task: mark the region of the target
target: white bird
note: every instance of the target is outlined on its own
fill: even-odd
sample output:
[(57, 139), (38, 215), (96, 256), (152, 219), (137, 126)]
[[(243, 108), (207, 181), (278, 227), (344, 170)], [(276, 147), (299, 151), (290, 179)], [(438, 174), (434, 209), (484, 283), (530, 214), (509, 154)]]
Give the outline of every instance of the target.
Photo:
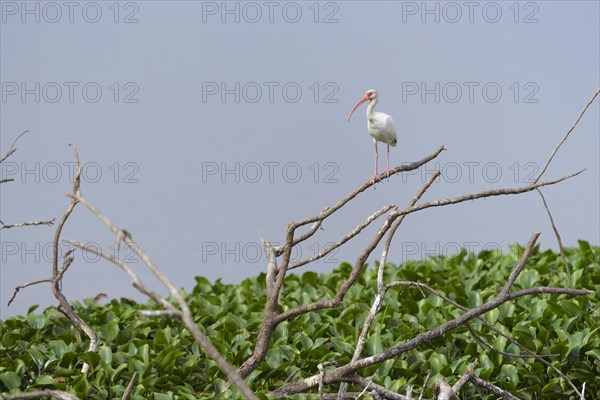
[(368, 131), (373, 140), (375, 147), (375, 172), (373, 178), (373, 184), (379, 179), (378, 168), (378, 151), (377, 142), (387, 143), (387, 167), (384, 173), (387, 173), (388, 180), (390, 171), (393, 171), (389, 164), (389, 152), (390, 146), (395, 147), (397, 142), (397, 133), (395, 124), (391, 116), (385, 113), (379, 112), (372, 112), (378, 100), (378, 94), (376, 90), (370, 89), (365, 94), (355, 106), (349, 115), (348, 122), (356, 109), (367, 100), (371, 101), (366, 110)]

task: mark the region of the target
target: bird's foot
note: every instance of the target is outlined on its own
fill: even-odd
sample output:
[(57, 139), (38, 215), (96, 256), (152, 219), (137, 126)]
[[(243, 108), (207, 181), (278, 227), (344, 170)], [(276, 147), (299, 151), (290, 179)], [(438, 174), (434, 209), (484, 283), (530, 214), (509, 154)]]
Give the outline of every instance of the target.
[(375, 173), (372, 177), (371, 179), (372, 179), (374, 189), (375, 189), (375, 185), (377, 181), (381, 181), (381, 179), (379, 175), (380, 174)]
[(389, 182), (390, 172), (394, 172), (395, 170), (393, 168), (389, 168), (389, 167), (382, 173), (386, 174), (387, 178), (387, 179)]

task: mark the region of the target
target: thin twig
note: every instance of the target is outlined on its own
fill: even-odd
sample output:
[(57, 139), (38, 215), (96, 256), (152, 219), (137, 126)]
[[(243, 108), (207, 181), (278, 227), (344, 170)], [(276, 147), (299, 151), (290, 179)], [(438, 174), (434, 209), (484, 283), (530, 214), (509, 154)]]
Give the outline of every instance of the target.
[(566, 270), (568, 276), (570, 277), (571, 273), (569, 265), (565, 255), (563, 244), (559, 233), (548, 205), (544, 196), (540, 189), (535, 189), (541, 197), (551, 223), (552, 228), (554, 232), (559, 246), (560, 254)]
[(468, 366), (467, 370), (463, 376), (452, 386), (452, 390), (455, 394), (459, 393), (463, 385), (470, 380), (473, 375), (474, 370), (478, 363), (477, 359), (476, 359)]
[[(325, 208), (322, 212), (315, 216), (307, 218), (303, 220), (291, 223), (288, 227), (288, 239), (291, 233), (291, 237), (288, 241), (286, 237), (286, 244), (292, 245), (294, 242), (293, 234), (296, 229), (305, 225), (319, 221), (323, 221), (353, 199), (359, 194), (363, 192), (373, 185), (373, 180), (370, 180), (366, 182), (340, 200), (335, 205)], [(443, 145), (440, 145), (433, 153), (418, 161), (413, 163), (396, 167), (390, 172), (390, 176), (402, 172), (411, 171), (417, 169), (423, 165), (437, 157), (445, 149)], [(286, 245), (277, 248), (277, 255), (279, 256), (285, 253)], [(286, 260), (289, 262), (289, 255)], [(288, 265), (285, 263), (281, 265)], [(284, 257), (285, 262), (286, 257)]]
[(368, 389), (371, 385), (373, 383), (370, 379), (368, 383), (363, 390), (358, 396), (357, 398), (359, 398), (363, 396), (367, 391)]
[[(85, 333), (89, 337), (90, 341), (88, 351), (96, 351), (98, 344), (98, 336), (90, 326), (78, 316), (62, 292), (61, 288), (62, 274), (58, 267), (59, 251), (59, 241), (62, 230), (69, 217), (77, 204), (77, 200), (73, 199), (67, 208), (56, 229), (53, 241), (52, 276), (52, 291), (54, 295), (59, 302), (65, 314), (74, 326)], [(74, 152), (77, 164), (76, 174), (74, 179), (72, 193), (74, 196), (78, 195), (80, 187), (80, 180), (82, 169), (78, 153), (74, 144), (69, 143)], [(84, 362), (82, 369), (82, 373), (87, 374), (89, 371), (89, 364)], [(69, 262), (64, 265), (68, 268)]]
[(467, 327), (473, 338), (485, 347), (497, 353), (506, 357), (512, 358), (531, 359), (542, 359), (545, 357), (558, 357), (560, 354), (548, 354), (544, 355), (532, 354), (517, 354), (505, 352), (495, 348), (474, 331), (474, 330), (470, 324), (466, 324)]
[(458, 396), (455, 393), (452, 388), (445, 381), (441, 380), (436, 383), (432, 386), (433, 392), (436, 400), (459, 400)]
[(525, 265), (533, 249), (538, 238), (539, 238), (540, 232), (534, 232), (524, 250), (524, 253), (520, 259), (518, 263), (509, 276), (500, 294), (501, 296), (505, 296), (509, 291), (514, 282), (521, 272)]
[(370, 216), (363, 222), (350, 232), (348, 233), (339, 240), (323, 249), (324, 250), (296, 263), (289, 265), (288, 270), (300, 267), (314, 261), (322, 258), (329, 254), (332, 251), (341, 246), (359, 234), (365, 228), (382, 215), (389, 211), (391, 209), (395, 206), (390, 204), (385, 206)]
[[(382, 253), (380, 264), (380, 269), (378, 272), (378, 289), (380, 292), (383, 288), (383, 269), (387, 261), (387, 256), (389, 253), (389, 249), (394, 236), (396, 231), (405, 218), (406, 214), (399, 217), (393, 224), (387, 236)], [(441, 174), (440, 170), (436, 170), (434, 174), (429, 178), (408, 204), (408, 208), (413, 207), (420, 199), (424, 194)]]
[(470, 382), (487, 390), (490, 392), (502, 397), (508, 400), (520, 400), (519, 398), (513, 395), (509, 392), (500, 388), (497, 386), (478, 377), (474, 375), (470, 378)]
[(77, 396), (67, 392), (55, 390), (43, 390), (45, 391), (25, 392), (16, 394), (8, 395), (1, 397), (4, 400), (15, 400), (28, 399), (51, 398), (57, 398), (63, 400), (80, 400)]
[[(502, 352), (489, 345), (473, 332), (474, 338), (494, 351), (510, 357), (523, 358), (532, 358), (537, 360), (552, 369), (568, 383), (575, 391), (578, 395), (580, 393), (578, 389), (570, 379), (561, 371), (551, 363), (547, 361), (544, 357), (555, 357), (559, 355), (555, 354), (549, 354), (539, 355), (522, 345), (518, 341), (504, 333), (482, 317), (477, 317), (478, 320), (497, 333), (528, 354), (529, 355), (520, 355)], [(416, 287), (420, 289), (424, 289), (448, 303), (464, 311), (470, 310), (447, 297), (436, 291), (424, 283), (407, 281), (396, 281), (387, 284), (386, 287), (389, 288), (396, 286), (409, 286)], [(471, 330), (469, 324), (466, 326)]]
[(587, 110), (594, 101), (596, 97), (600, 94), (600, 90), (595, 92), (595, 93), (586, 105), (574, 123), (561, 140), (552, 152), (541, 171), (533, 183), (537, 183), (545, 172), (558, 150), (566, 140), (570, 134), (574, 129), (577, 125)]
[(402, 215), (411, 213), (434, 207), (438, 207), (489, 197), (504, 195), (513, 195), (530, 192), (540, 187), (551, 185), (558, 183), (576, 176), (587, 170), (583, 169), (581, 170), (554, 180), (537, 183), (517, 188), (512, 188), (494, 189), (446, 199), (432, 201), (421, 204), (417, 206), (407, 208), (403, 210), (392, 212), (392, 214)]
[(9, 300), (7, 306), (10, 306), (16, 297), (18, 292), (22, 289), (26, 288), (27, 287), (42, 283), (51, 283), (52, 279), (47, 278), (49, 279), (44, 279), (28, 282), (19, 286), (15, 287), (13, 294)]
[[(363, 350), (367, 340), (367, 336), (373, 322), (382, 305), (387, 288), (384, 286), (383, 277), (386, 260), (390, 245), (395, 232), (406, 216), (402, 215), (392, 224), (387, 236), (382, 253), (381, 261), (379, 266), (377, 282), (378, 292), (367, 315), (359, 336), (355, 350), (353, 354), (352, 361), (358, 360)], [(437, 177), (441, 174), (438, 169), (420, 189), (414, 197), (409, 201), (408, 207), (414, 206), (417, 202), (429, 188)], [(338, 393), (338, 400), (343, 400), (349, 385), (345, 382), (340, 385)]]
[(372, 381), (372, 379), (368, 379), (356, 374), (351, 376), (343, 379), (343, 381), (347, 383), (352, 383), (364, 387), (369, 386), (379, 395), (386, 399), (399, 400), (413, 400), (408, 398), (408, 397), (392, 391)]
[(0, 230), (3, 229), (7, 229), (19, 227), (32, 226), (46, 225), (48, 226), (53, 225), (54, 221), (55, 222), (56, 218), (53, 218), (53, 219), (45, 221), (35, 221), (27, 222), (12, 224), (0, 224)]
[(419, 396), (418, 400), (422, 400), (426, 388), (431, 375), (431, 371), (429, 371), (426, 376), (423, 384), (421, 392)]
[(0, 163), (4, 162), (7, 159), (18, 149), (14, 148), (14, 147), (17, 141), (24, 135), (29, 132), (29, 130), (25, 130), (25, 131), (18, 135), (13, 141), (11, 145), (8, 150), (2, 158), (0, 158)]
[(137, 383), (139, 376), (139, 374), (136, 370), (133, 375), (127, 387), (124, 392), (123, 397), (122, 395), (122, 400), (128, 400), (134, 388)]
[(180, 292), (173, 283), (158, 267), (144, 250), (132, 240), (131, 234), (126, 230), (118, 228), (94, 206), (85, 199), (79, 193), (75, 193), (71, 196), (74, 202), (80, 203), (93, 213), (99, 219), (116, 235), (118, 241), (122, 241), (133, 250), (135, 254), (139, 257), (153, 274), (167, 289), (172, 297), (176, 300), (181, 312), (173, 312), (172, 306), (168, 309), (168, 313), (179, 318), (198, 344), (202, 347), (206, 354), (216, 363), (218, 367), (227, 377), (232, 382), (237, 386), (246, 399), (255, 400), (257, 399), (256, 395), (252, 392), (243, 379), (227, 361), (219, 351), (198, 327), (187, 303)]
[(167, 310), (173, 312), (178, 312), (172, 304), (167, 301), (162, 297), (145, 286), (137, 274), (125, 263), (111, 254), (103, 251), (96, 246), (79, 242), (69, 239), (63, 239), (63, 241), (86, 252), (88, 252), (101, 257), (114, 264), (128, 274), (132, 282), (132, 285), (138, 290), (153, 300)]
[[(463, 325), (467, 322), (492, 310), (507, 302), (515, 300), (521, 297), (543, 294), (563, 294), (573, 296), (583, 296), (592, 295), (596, 292), (589, 290), (578, 290), (565, 288), (535, 287), (509, 293), (494, 299), (451, 320), (427, 332), (418, 335), (387, 350), (375, 355), (361, 359), (330, 371), (326, 377), (325, 383), (332, 383), (345, 381), (347, 376), (361, 369), (386, 361), (417, 347)], [(317, 383), (317, 378), (313, 376), (300, 381), (294, 382), (270, 393), (275, 397), (280, 397), (302, 392), (315, 387)]]

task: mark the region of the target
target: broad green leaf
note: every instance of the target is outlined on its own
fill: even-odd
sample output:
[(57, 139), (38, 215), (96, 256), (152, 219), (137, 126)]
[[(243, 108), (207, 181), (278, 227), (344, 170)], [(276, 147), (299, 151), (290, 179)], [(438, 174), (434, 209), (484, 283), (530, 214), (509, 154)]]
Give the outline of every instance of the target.
[(21, 384), (21, 378), (16, 373), (9, 371), (1, 373), (0, 374), (0, 379), (9, 390), (11, 390), (19, 388)]
[(442, 354), (437, 353), (433, 353), (429, 358), (428, 360), (432, 373), (437, 374), (437, 373), (441, 373), (442, 369), (448, 364), (446, 357)]
[(84, 353), (82, 357), (84, 361), (88, 363), (91, 367), (95, 369), (98, 365), (100, 361), (100, 356), (97, 352), (91, 351), (89, 351)]
[(98, 353), (103, 362), (109, 365), (112, 363), (112, 353), (111, 348), (105, 345), (103, 345), (98, 349)]
[(111, 320), (106, 324), (101, 327), (100, 331), (100, 335), (103, 341), (106, 342), (110, 342), (114, 341), (119, 331), (119, 326), (117, 320), (112, 319), (114, 320)]
[(371, 356), (379, 353), (383, 351), (383, 345), (379, 334), (372, 334), (367, 338), (366, 347), (368, 355)]
[(54, 379), (51, 376), (47, 375), (40, 375), (35, 381), (35, 385), (40, 386), (48, 385), (52, 385), (54, 383)]
[(39, 330), (43, 329), (45, 327), (46, 323), (46, 318), (44, 315), (40, 314), (29, 314), (27, 317), (27, 321), (29, 326), (34, 329)]

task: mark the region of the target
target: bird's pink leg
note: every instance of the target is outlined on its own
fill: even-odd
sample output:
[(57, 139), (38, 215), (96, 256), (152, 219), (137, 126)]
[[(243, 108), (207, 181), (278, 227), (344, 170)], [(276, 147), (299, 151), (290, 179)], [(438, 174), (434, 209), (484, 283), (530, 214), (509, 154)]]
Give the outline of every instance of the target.
[(383, 172), (387, 174), (388, 182), (389, 180), (390, 172), (395, 170), (391, 168), (390, 169), (389, 160), (389, 154), (390, 146), (388, 143), (387, 148), (387, 167), (385, 171)]
[[(375, 146), (375, 171), (373, 177), (372, 176), (373, 184), (377, 183), (375, 182), (380, 179), (377, 171), (378, 163), (378, 150), (377, 143), (376, 140), (374, 144)], [(375, 186), (374, 187), (375, 189)]]

